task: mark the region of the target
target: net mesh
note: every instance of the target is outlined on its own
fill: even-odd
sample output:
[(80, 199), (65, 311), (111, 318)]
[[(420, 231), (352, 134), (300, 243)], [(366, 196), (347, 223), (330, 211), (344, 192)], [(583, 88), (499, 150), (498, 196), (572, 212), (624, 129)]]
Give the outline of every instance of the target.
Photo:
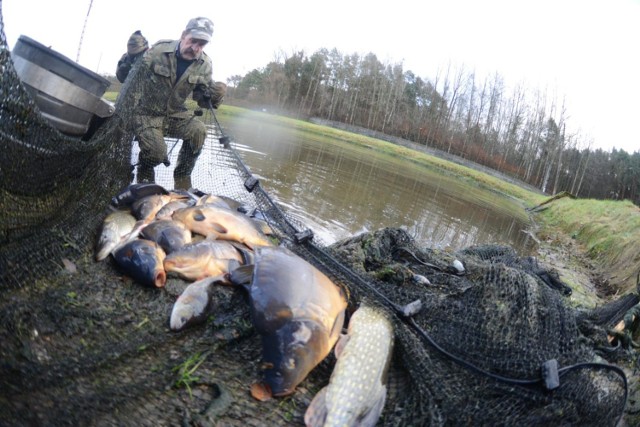
[[(0, 359), (0, 425), (300, 425), (310, 400), (327, 383), (335, 359), (330, 354), (289, 397), (260, 403), (249, 396), (248, 387), (256, 378), (261, 358), (260, 340), (253, 329), (244, 294), (231, 288), (215, 288), (212, 298), (216, 312), (203, 326), (174, 334), (166, 325), (173, 303), (188, 283), (171, 277), (163, 290), (141, 288), (119, 272), (112, 260), (94, 262), (93, 249), (111, 198), (135, 179), (139, 150), (133, 134), (131, 119), (139, 81), (149, 77), (134, 67), (121, 92), (114, 115), (95, 125), (89, 138), (65, 137), (45, 120), (16, 73), (3, 29), (0, 33), (1, 92), (0, 133), (3, 148), (0, 152)], [(606, 336), (600, 326), (622, 315), (630, 300), (597, 312), (577, 313), (565, 304), (566, 285), (530, 258), (521, 258), (509, 247), (479, 246), (452, 253), (420, 247), (401, 229), (385, 229), (326, 246), (280, 208), (259, 185), (223, 135), (210, 110), (197, 117), (207, 125), (207, 140), (192, 175), (192, 186), (204, 192), (228, 196), (260, 210), (282, 243), (319, 268), (347, 292), (351, 310), (364, 301), (388, 311), (394, 321), (396, 340), (387, 401), (380, 423), (386, 425), (615, 425), (625, 409), (626, 376), (613, 365), (600, 364), (595, 342)], [(182, 140), (166, 138), (170, 164), (155, 167), (156, 183), (173, 189), (173, 172)], [(560, 385), (551, 391), (543, 385), (542, 365), (551, 360), (558, 361)], [(410, 318), (405, 311), (418, 299), (423, 308)], [(467, 269), (462, 275), (451, 266), (457, 258)]]

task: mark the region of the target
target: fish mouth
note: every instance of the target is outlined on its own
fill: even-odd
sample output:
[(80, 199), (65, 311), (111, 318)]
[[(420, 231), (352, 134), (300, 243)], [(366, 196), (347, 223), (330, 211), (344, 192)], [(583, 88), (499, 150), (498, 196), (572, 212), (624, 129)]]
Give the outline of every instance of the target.
[(164, 270), (156, 271), (156, 275), (154, 280), (154, 284), (157, 288), (161, 288), (165, 286), (167, 278), (166, 272)]
[(282, 397), (290, 395), (294, 393), (294, 389), (288, 390), (290, 389), (285, 389), (285, 390), (278, 392), (273, 392), (272, 390), (272, 396), (277, 397)]

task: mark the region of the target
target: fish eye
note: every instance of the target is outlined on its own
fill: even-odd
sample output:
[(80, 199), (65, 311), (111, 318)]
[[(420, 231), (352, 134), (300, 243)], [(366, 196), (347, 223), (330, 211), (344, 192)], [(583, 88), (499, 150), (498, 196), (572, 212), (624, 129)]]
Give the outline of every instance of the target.
[(291, 370), (295, 369), (296, 365), (296, 362), (294, 358), (290, 358), (287, 360), (286, 367), (287, 369), (291, 369)]
[(293, 333), (293, 337), (294, 339), (293, 343), (307, 343), (311, 337), (312, 333), (311, 330), (308, 326), (304, 324), (300, 324), (297, 330)]

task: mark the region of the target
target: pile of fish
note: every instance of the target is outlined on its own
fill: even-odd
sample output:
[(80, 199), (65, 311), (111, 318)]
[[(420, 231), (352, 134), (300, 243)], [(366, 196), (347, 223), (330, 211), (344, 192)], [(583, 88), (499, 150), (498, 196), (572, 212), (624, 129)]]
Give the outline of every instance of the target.
[(252, 250), (257, 246), (271, 246), (275, 244), (265, 235), (271, 232), (266, 221), (248, 216), (244, 207), (233, 199), (196, 192), (182, 191), (169, 191), (156, 184), (132, 184), (111, 200), (110, 212), (104, 220), (95, 255), (97, 262), (111, 255), (120, 269), (139, 283), (153, 287), (164, 287), (168, 273), (173, 272), (189, 282), (230, 272), (233, 268), (250, 260)]
[(387, 318), (378, 310), (362, 306), (352, 315), (347, 334), (343, 334), (347, 304), (344, 291), (318, 269), (283, 246), (279, 246), (266, 221), (255, 215), (255, 211), (229, 198), (192, 191), (168, 191), (157, 184), (132, 184), (111, 200), (111, 212), (106, 215), (96, 248), (95, 259), (100, 262), (110, 256), (124, 273), (143, 285), (160, 288), (166, 284), (167, 274), (174, 274), (190, 283), (175, 302), (169, 322), (171, 330), (178, 331), (205, 320), (212, 310), (212, 288), (217, 285), (236, 286), (248, 292), (252, 322), (262, 339), (263, 381), (260, 385), (268, 397), (289, 395), (330, 352), (335, 344), (338, 362), (329, 384), (313, 402), (305, 419), (309, 426), (332, 425), (333, 420), (340, 420), (342, 426), (366, 421), (365, 425), (374, 425), (383, 409), (386, 392), (385, 377), (393, 346), (393, 331)]

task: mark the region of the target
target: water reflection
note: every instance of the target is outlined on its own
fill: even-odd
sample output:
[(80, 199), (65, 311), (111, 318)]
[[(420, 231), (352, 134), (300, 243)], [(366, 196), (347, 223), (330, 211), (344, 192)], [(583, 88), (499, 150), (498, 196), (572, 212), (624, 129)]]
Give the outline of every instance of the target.
[(517, 203), (494, 192), (483, 190), (457, 179), (439, 174), (406, 160), (395, 158), (318, 135), (285, 128), (268, 122), (240, 118), (235, 122), (225, 124), (243, 158), (252, 172), (260, 178), (263, 186), (288, 213), (311, 228), (323, 242), (328, 243), (365, 231), (374, 230), (388, 226), (406, 228), (421, 244), (432, 247), (448, 247), (458, 249), (475, 244), (495, 243), (511, 245), (521, 252), (527, 252), (527, 235), (521, 231), (527, 227), (528, 217)]

